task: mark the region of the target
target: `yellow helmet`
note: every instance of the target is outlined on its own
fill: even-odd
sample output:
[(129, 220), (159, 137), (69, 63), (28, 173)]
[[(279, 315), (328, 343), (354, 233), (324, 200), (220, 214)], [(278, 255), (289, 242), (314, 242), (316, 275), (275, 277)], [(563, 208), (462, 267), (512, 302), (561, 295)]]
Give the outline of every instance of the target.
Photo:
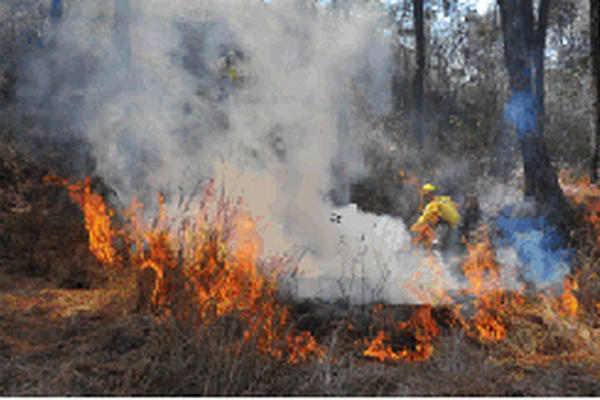
[(431, 184), (427, 183), (429, 184), (425, 184), (422, 188), (423, 191), (428, 192), (434, 192), (436, 189), (436, 187)]

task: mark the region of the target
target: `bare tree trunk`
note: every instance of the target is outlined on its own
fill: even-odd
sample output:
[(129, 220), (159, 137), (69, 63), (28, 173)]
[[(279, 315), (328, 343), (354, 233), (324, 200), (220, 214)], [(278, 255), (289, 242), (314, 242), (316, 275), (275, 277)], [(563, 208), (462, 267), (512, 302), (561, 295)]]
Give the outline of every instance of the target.
[(552, 0), (543, 0), (540, 5), (538, 16), (538, 25), (535, 33), (536, 35), (531, 47), (535, 50), (535, 84), (536, 102), (538, 110), (537, 117), (538, 119), (537, 124), (538, 134), (543, 140), (544, 132), (545, 106), (545, 94), (544, 77), (545, 59), (544, 55), (550, 2)]
[(599, 154), (600, 138), (600, 51), (599, 35), (600, 25), (600, 2), (597, 0), (590, 0), (590, 54), (592, 62), (593, 79), (596, 93), (596, 100), (595, 105), (596, 115), (593, 145), (592, 151), (591, 170), (591, 180), (594, 184), (598, 179)]
[(498, 0), (501, 14), (506, 66), (508, 71), (512, 96), (506, 107), (505, 118), (515, 127), (523, 158), (525, 179), (525, 194), (534, 198), (539, 210), (549, 218), (553, 224), (564, 228), (570, 224), (570, 209), (558, 184), (556, 172), (550, 162), (543, 137), (544, 119), (544, 54), (547, 22), (550, 0), (540, 0), (537, 24), (534, 17), (532, 0)]
[(416, 47), (416, 67), (413, 85), (413, 95), (414, 103), (412, 127), (413, 133), (413, 138), (419, 149), (423, 148), (424, 130), (423, 122), (424, 112), (424, 81), (425, 59), (424, 17), (423, 8), (423, 0), (413, 0), (413, 9), (415, 29)]

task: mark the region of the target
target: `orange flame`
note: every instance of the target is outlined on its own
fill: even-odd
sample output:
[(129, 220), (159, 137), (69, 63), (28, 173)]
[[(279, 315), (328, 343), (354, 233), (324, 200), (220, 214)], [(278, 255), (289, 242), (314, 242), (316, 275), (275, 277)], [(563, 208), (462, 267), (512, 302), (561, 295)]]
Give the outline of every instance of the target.
[(466, 243), (467, 249), (467, 255), (462, 266), (465, 276), (469, 283), (469, 292), (478, 296), (490, 284), (496, 284), (499, 278), (499, 266), (496, 261), (495, 252), (491, 249), (491, 245), (486, 229), (480, 229), (477, 237), (473, 243)]
[(483, 342), (497, 342), (502, 340), (507, 336), (507, 331), (503, 317), (503, 313), (501, 308), (503, 305), (503, 292), (495, 292), (481, 296), (476, 300), (475, 305), (478, 310), (471, 322), (471, 326), (470, 333)]
[(466, 243), (468, 253), (462, 266), (466, 278), (470, 287), (462, 292), (475, 295), (476, 299), (474, 304), (477, 311), (470, 323), (469, 333), (484, 342), (495, 342), (505, 339), (507, 332), (503, 316), (509, 300), (504, 290), (500, 289), (499, 272), (499, 266), (496, 261), (495, 252), (491, 249), (491, 245), (485, 226), (478, 231), (476, 239), (471, 243)]
[(578, 307), (578, 301), (573, 291), (578, 291), (578, 283), (576, 279), (565, 277), (563, 284), (563, 292), (559, 299), (560, 309), (562, 315), (568, 317), (573, 317), (577, 315)]
[(600, 188), (596, 185), (591, 183), (590, 177), (585, 174), (576, 180), (572, 171), (562, 169), (559, 173), (559, 182), (564, 193), (577, 206), (583, 206), (584, 210), (584, 214), (582, 219), (583, 225), (583, 231), (586, 235), (590, 244), (597, 249), (600, 248)]
[(312, 357), (315, 355), (320, 358), (324, 356), (324, 348), (323, 348), (317, 344), (313, 336), (307, 331), (305, 331), (295, 336), (288, 336), (289, 361), (294, 364), (303, 363), (307, 362)]
[(412, 242), (415, 246), (421, 243), (425, 248), (429, 249), (433, 241), (437, 238), (437, 234), (433, 227), (438, 223), (438, 218), (436, 215), (431, 221), (411, 227), (411, 231), (416, 234), (411, 238)]
[(61, 180), (55, 177), (47, 176), (43, 178), (47, 185), (53, 183), (67, 186), (72, 201), (78, 204), (82, 210), (84, 214), (86, 230), (89, 232), (89, 249), (100, 262), (106, 265), (113, 265), (116, 260), (116, 251), (112, 246), (116, 233), (111, 229), (110, 218), (113, 214), (106, 207), (101, 196), (91, 193), (89, 177), (86, 177), (83, 183), (79, 182), (70, 184), (65, 180)]
[[(159, 195), (159, 213), (153, 224), (147, 224), (143, 217), (143, 205), (134, 201), (125, 213), (128, 223), (123, 231), (116, 231), (111, 226), (112, 211), (108, 209), (99, 195), (92, 193), (90, 179), (74, 183), (47, 176), (45, 181), (67, 186), (70, 198), (82, 208), (89, 237), (89, 249), (102, 264), (119, 266), (122, 260), (113, 246), (117, 235), (121, 235), (130, 252), (128, 259), (140, 271), (148, 268), (156, 272), (151, 300), (154, 312), (159, 316), (172, 316), (181, 321), (188, 321), (193, 312), (193, 328), (209, 325), (221, 317), (234, 318), (243, 325), (241, 341), (254, 343), (258, 352), (295, 364), (324, 357), (326, 350), (308, 331), (298, 332), (292, 328), (289, 309), (276, 301), (276, 286), (284, 259), (268, 270), (262, 257), (263, 245), (258, 224), (248, 211), (244, 210), (242, 199), (233, 202), (222, 193), (216, 196), (212, 184), (205, 187), (202, 207), (197, 216), (176, 224), (166, 215), (163, 196)], [(518, 293), (509, 293), (500, 286), (500, 268), (485, 229), (481, 229), (475, 242), (465, 244), (468, 252), (461, 266), (469, 285), (463, 292), (474, 297), (475, 315), (464, 325), (468, 335), (486, 343), (499, 342), (507, 338), (514, 316), (524, 309), (524, 296)], [(358, 340), (364, 356), (380, 361), (393, 360), (421, 361), (429, 359), (434, 351), (433, 341), (439, 334), (439, 328), (432, 315), (431, 305), (416, 308), (409, 321), (393, 322), (389, 317), (376, 328), (371, 326), (371, 332), (376, 332), (372, 340)], [(576, 317), (580, 308), (577, 298), (578, 282), (576, 278), (565, 278), (562, 296), (552, 298), (552, 312), (567, 317)], [(595, 231), (594, 241), (600, 244), (600, 200), (587, 199), (586, 221)], [(416, 343), (415, 348), (394, 350), (393, 339), (408, 334)], [(417, 237), (425, 241), (436, 233), (428, 231), (428, 224)], [(383, 315), (383, 305), (373, 307), (373, 315)], [(573, 198), (575, 202), (583, 203), (589, 194)], [(589, 181), (582, 179), (577, 184), (589, 186)], [(189, 303), (179, 308), (182, 292), (184, 301)], [(436, 298), (451, 299), (441, 294)], [(431, 267), (436, 269), (433, 259)]]
[(369, 343), (365, 338), (365, 343), (369, 345), (369, 346), (363, 353), (365, 356), (378, 359), (379, 361), (392, 360), (397, 360), (401, 358), (406, 356), (407, 352), (405, 349), (399, 352), (394, 352), (389, 344), (383, 343), (390, 340), (387, 334), (383, 330), (379, 330), (376, 337)]
[[(434, 338), (438, 336), (439, 330), (437, 324), (431, 315), (432, 306), (420, 306), (414, 311), (410, 320), (405, 322), (399, 322), (392, 324), (388, 318), (387, 325), (394, 325), (390, 330), (401, 332), (411, 332), (411, 334), (417, 342), (414, 350), (403, 349), (398, 351), (393, 351), (391, 344), (391, 336), (382, 329), (378, 330), (377, 334), (372, 341), (364, 340), (367, 349), (363, 351), (363, 355), (367, 357), (378, 359), (379, 361), (404, 359), (408, 361), (422, 361), (427, 359), (432, 355), (434, 348), (432, 342)], [(372, 312), (379, 313), (382, 311), (382, 307), (374, 307)]]
[[(217, 199), (212, 183), (205, 187), (202, 209), (195, 219), (185, 219), (176, 229), (165, 211), (163, 195), (159, 195), (159, 213), (152, 227), (143, 220), (143, 205), (134, 200), (124, 214), (128, 220), (127, 228), (120, 233), (130, 249), (129, 261), (141, 271), (148, 268), (156, 272), (151, 302), (156, 315), (171, 315), (181, 322), (190, 321), (193, 312), (198, 314), (192, 321), (198, 327), (210, 324), (220, 317), (229, 316), (236, 318), (244, 325), (243, 341), (254, 340), (258, 351), (296, 364), (324, 356), (325, 347), (318, 345), (308, 330), (297, 335), (290, 329), (288, 308), (276, 302), (277, 271), (261, 268), (262, 239), (256, 223), (248, 211), (244, 210), (241, 198), (234, 202), (226, 197), (223, 191)], [(89, 177), (83, 181), (70, 184), (65, 180), (47, 177), (47, 182), (54, 182), (67, 186), (71, 197), (83, 210), (89, 235), (90, 250), (103, 263), (114, 263), (117, 253), (111, 245), (116, 235), (110, 224), (110, 214), (100, 196), (91, 193)], [(182, 297), (191, 304), (180, 304)]]

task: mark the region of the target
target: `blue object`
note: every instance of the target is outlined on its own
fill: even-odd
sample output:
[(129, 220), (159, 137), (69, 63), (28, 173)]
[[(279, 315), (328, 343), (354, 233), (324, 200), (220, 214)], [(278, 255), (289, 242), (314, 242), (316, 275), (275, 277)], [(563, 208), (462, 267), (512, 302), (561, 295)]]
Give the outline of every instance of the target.
[(524, 277), (538, 284), (557, 282), (561, 278), (569, 273), (569, 264), (574, 251), (561, 248), (562, 242), (560, 234), (552, 227), (544, 217), (516, 218), (511, 217), (512, 211), (508, 205), (495, 224), (501, 229), (509, 245), (514, 247), (520, 259), (527, 267), (524, 273)]
[[(27, 45), (31, 45), (33, 43), (33, 39), (32, 36), (27, 36)], [(37, 43), (37, 46), (41, 49), (43, 49), (44, 45), (42, 40), (40, 38)]]
[(62, 9), (61, 0), (52, 0), (51, 17), (53, 21), (56, 21), (62, 17)]
[(505, 105), (504, 117), (509, 123), (515, 126), (517, 137), (521, 139), (531, 136), (537, 135), (536, 130), (536, 116), (538, 108), (534, 94), (529, 90), (523, 91), (514, 91), (509, 102)]

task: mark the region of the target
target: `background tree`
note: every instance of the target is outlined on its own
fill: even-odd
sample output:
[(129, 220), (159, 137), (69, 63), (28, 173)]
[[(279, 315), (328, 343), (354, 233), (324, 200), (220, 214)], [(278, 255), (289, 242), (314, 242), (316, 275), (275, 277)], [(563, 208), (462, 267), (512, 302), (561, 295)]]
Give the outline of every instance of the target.
[(544, 124), (544, 55), (550, 0), (541, 0), (538, 6), (538, 17), (536, 22), (533, 0), (497, 0), (500, 7), (504, 44), (505, 62), (509, 77), (509, 83), (512, 94), (505, 112), (506, 119), (515, 127), (524, 165), (525, 183), (525, 195), (530, 196), (535, 200), (540, 212), (547, 215), (554, 224), (562, 227), (567, 223), (569, 209), (557, 180), (557, 174), (550, 162), (543, 137)]
[(590, 149), (591, 140), (590, 129), (593, 93), (590, 89), (592, 84), (591, 63), (589, 43), (589, 1), (573, 0), (552, 0), (547, 31), (545, 71), (545, 95), (544, 104), (545, 112), (544, 139), (553, 160), (571, 165), (578, 173), (589, 172), (592, 153)]
[(423, 148), (424, 130), (423, 118), (424, 116), (424, 85), (425, 63), (425, 46), (423, 0), (413, 0), (413, 10), (415, 31), (416, 49), (416, 67), (413, 84), (413, 92), (414, 104), (412, 124), (413, 138), (419, 149)]
[(599, 41), (600, 19), (599, 13), (600, 11), (600, 2), (596, 0), (590, 0), (590, 52), (592, 67), (592, 72), (596, 98), (595, 103), (595, 132), (592, 149), (591, 176), (592, 182), (596, 182), (598, 178), (598, 173), (599, 153), (598, 149), (600, 144), (600, 66), (600, 45)]

